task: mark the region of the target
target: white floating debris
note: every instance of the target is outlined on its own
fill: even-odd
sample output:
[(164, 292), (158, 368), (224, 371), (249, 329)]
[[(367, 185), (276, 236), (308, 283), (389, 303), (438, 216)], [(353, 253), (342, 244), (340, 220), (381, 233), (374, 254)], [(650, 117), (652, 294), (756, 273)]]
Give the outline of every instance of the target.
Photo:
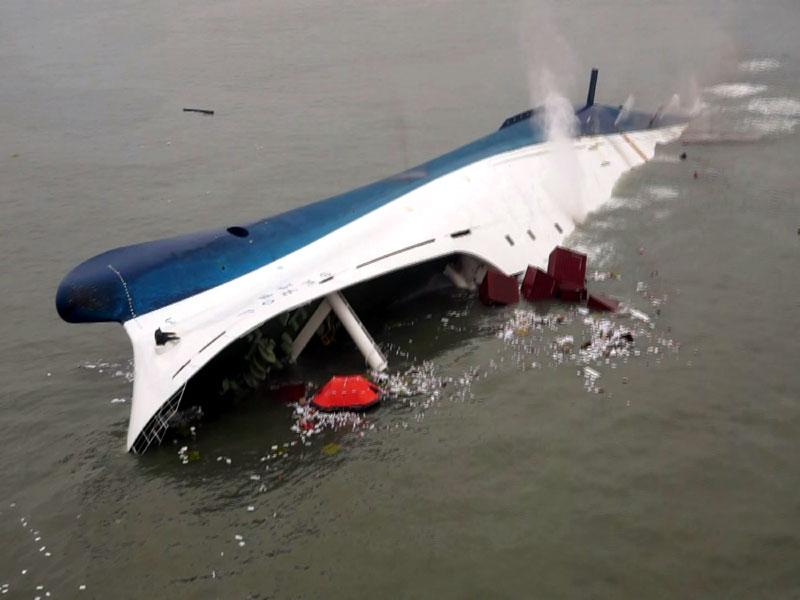
[(127, 399), (125, 398), (114, 398), (111, 400), (111, 404), (119, 404), (127, 402)]
[(574, 337), (570, 335), (567, 335), (556, 338), (554, 342), (555, 347), (561, 351), (567, 353), (571, 351), (574, 344)]
[(79, 590), (84, 591), (86, 589), (86, 585), (85, 584), (81, 584), (80, 586), (79, 584)]
[(601, 376), (600, 372), (599, 372), (592, 368), (587, 366), (584, 366), (584, 372), (585, 376), (586, 376), (593, 379), (599, 378)]
[(237, 541), (240, 541), (244, 538), (239, 534), (235, 534), (235, 536), (234, 536)]
[(248, 506), (247, 509), (248, 512), (253, 512), (254, 510), (254, 506)]

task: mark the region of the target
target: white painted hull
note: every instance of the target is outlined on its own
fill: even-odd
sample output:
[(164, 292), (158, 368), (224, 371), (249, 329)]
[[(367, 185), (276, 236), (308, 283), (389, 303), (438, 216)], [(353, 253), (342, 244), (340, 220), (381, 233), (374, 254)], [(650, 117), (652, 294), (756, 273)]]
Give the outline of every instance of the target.
[[(621, 134), (583, 137), (556, 143), (539, 143), (485, 158), (435, 179), (271, 263), (221, 285), (124, 322), (134, 350), (135, 377), (127, 444), (130, 451), (140, 434), (168, 400), (178, 398), (188, 380), (230, 344), (277, 315), (330, 294), (390, 272), (450, 254), (471, 255), (509, 274), (520, 273), (529, 265), (545, 266), (550, 251), (575, 229), (576, 221), (608, 199), (620, 175), (653, 157), (656, 145), (678, 139), (686, 124)], [(158, 329), (175, 333), (180, 339), (162, 346), (154, 345), (153, 332)]]

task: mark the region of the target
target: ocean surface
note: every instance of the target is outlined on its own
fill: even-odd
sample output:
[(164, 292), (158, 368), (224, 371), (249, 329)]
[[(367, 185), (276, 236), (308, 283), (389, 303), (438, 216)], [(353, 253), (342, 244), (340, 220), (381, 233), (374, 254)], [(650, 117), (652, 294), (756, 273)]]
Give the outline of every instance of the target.
[[(5, 0), (0, 8), (0, 313), (0, 593), (10, 598), (799, 598), (800, 587), (800, 12), (797, 0), (763, 2), (434, 2), (193, 0), (84, 0), (66, 3)], [(131, 396), (131, 349), (118, 324), (70, 325), (59, 320), (53, 302), (59, 280), (82, 260), (115, 246), (252, 220), (321, 199), (413, 166), (495, 130), (505, 118), (556, 92), (580, 104), (593, 66), (600, 68), (597, 101), (654, 110), (675, 100), (698, 114), (680, 141), (659, 148), (654, 160), (622, 177), (607, 205), (588, 216), (566, 243), (589, 254), (590, 290), (620, 296), (648, 319), (619, 316), (608, 323), (560, 304), (488, 309), (466, 292), (438, 292), (386, 310), (370, 327), (389, 353), (392, 396), (364, 418), (298, 442), (292, 409), (259, 392), (197, 425), (196, 434), (135, 456), (123, 451)], [(297, 365), (296, 376), (317, 386), (333, 373), (364, 368), (354, 349)], [(605, 328), (633, 327), (636, 341), (623, 355), (585, 357), (579, 346)], [(182, 112), (183, 107), (214, 109), (214, 117)]]

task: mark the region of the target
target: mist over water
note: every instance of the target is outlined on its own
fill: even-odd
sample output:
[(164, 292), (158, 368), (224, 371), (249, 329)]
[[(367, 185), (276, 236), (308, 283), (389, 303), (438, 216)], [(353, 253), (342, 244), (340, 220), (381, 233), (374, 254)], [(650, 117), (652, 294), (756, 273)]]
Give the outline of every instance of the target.
[[(568, 4), (552, 2), (451, 3), (177, 2), (46, 4), (9, 0), (0, 9), (0, 243), (3, 251), (0, 425), (0, 594), (15, 597), (317, 598), (390, 597), (794, 598), (800, 589), (797, 332), (800, 328), (798, 156), (800, 152), (800, 50), (797, 3)], [(533, 183), (564, 201), (578, 226), (565, 243), (588, 253), (589, 290), (619, 297), (634, 311), (611, 319), (553, 303), (489, 309), (465, 292), (434, 294), (390, 309), (367, 325), (389, 354), (392, 395), (357, 425), (325, 430), (299, 443), (296, 410), (257, 393), (198, 425), (196, 432), (139, 457), (123, 452), (131, 396), (131, 350), (122, 329), (112, 324), (77, 326), (60, 322), (52, 302), (59, 280), (79, 261), (116, 246), (262, 218), (396, 173), (493, 131), (506, 117), (537, 105), (554, 151), (548, 176)], [(591, 67), (600, 68), (597, 102), (654, 112), (679, 93), (683, 107), (701, 107), (681, 141), (659, 149), (653, 161), (621, 178), (610, 201), (592, 213), (581, 199), (592, 190), (565, 141), (574, 125), (571, 108), (584, 102)], [(360, 356), (345, 344), (296, 366), (295, 377), (318, 386), (334, 373), (362, 371)], [(636, 342), (604, 350), (629, 329)], [(189, 106), (216, 110), (213, 118), (181, 112)]]

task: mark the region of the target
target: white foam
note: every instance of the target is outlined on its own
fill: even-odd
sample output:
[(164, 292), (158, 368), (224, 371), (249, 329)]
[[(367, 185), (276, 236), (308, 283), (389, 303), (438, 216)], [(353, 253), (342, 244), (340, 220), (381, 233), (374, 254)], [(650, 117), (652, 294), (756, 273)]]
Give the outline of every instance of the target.
[(672, 211), (667, 209), (660, 210), (656, 210), (652, 212), (652, 217), (654, 221), (661, 221), (667, 219), (672, 213)]
[(650, 162), (667, 163), (676, 163), (681, 162), (677, 156), (664, 154), (660, 154), (655, 156)]
[(792, 98), (761, 98), (749, 100), (746, 110), (768, 116), (777, 116), (800, 117), (800, 101)]
[(800, 121), (791, 117), (777, 116), (771, 117), (755, 117), (745, 119), (744, 124), (745, 129), (752, 131), (756, 131), (761, 135), (772, 135), (792, 133), (795, 129)]
[(622, 208), (637, 208), (641, 207), (641, 202), (639, 199), (635, 198), (616, 196), (612, 196), (604, 205), (604, 211), (610, 211)]
[(741, 62), (739, 65), (740, 70), (748, 72), (769, 72), (777, 70), (781, 64), (777, 59), (771, 58), (766, 58), (764, 59), (757, 59)]
[(587, 255), (589, 262), (595, 267), (601, 269), (605, 269), (612, 265), (612, 259), (616, 254), (616, 250), (615, 245), (611, 242), (593, 242), (588, 240), (584, 241), (580, 240), (574, 244), (574, 249)]
[(755, 95), (763, 92), (767, 89), (766, 85), (759, 84), (737, 83), (730, 83), (728, 84), (719, 84), (709, 88), (708, 91), (720, 97), (735, 98), (741, 98)]
[(645, 191), (648, 195), (657, 200), (668, 200), (677, 198), (679, 194), (678, 190), (672, 187), (659, 185), (645, 186)]
[(793, 132), (800, 121), (800, 100), (785, 98), (759, 98), (750, 100), (747, 105), (747, 110), (755, 115), (745, 119), (744, 124), (747, 129), (755, 130), (764, 134), (784, 134)]
[(591, 228), (596, 231), (606, 231), (611, 230), (620, 229), (621, 227), (619, 223), (616, 219), (608, 218), (603, 219), (596, 219), (591, 222)]

